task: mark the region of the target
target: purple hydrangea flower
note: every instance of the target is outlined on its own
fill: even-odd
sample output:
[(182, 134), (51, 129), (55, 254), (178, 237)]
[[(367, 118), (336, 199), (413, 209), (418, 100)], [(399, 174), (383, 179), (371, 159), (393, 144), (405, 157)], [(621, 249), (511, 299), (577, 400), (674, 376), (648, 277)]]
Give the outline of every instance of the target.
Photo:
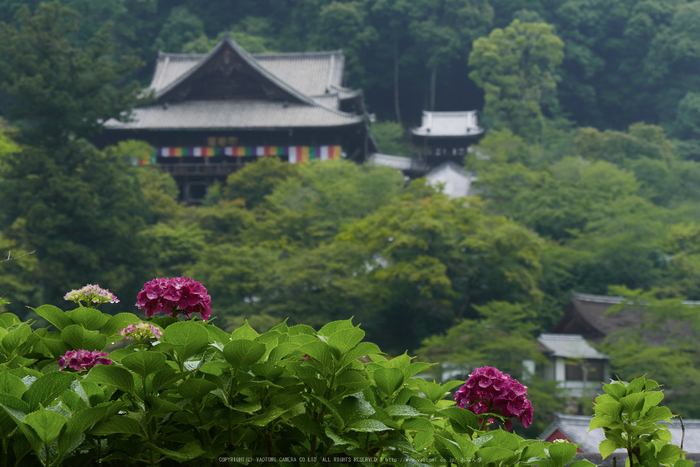
[(141, 342), (152, 338), (159, 339), (163, 336), (163, 331), (154, 325), (149, 323), (145, 323), (141, 321), (137, 325), (131, 324), (118, 332), (124, 338), (128, 339), (130, 338)]
[[(469, 377), (466, 382), (456, 393), (455, 400), (460, 408), (466, 408), (476, 414), (489, 413), (495, 413), (507, 418), (506, 429), (509, 430), (513, 427), (511, 418), (515, 418), (527, 428), (532, 422), (533, 416), (533, 409), (527, 394), (527, 388), (514, 379), (493, 367), (483, 367), (475, 370)], [(493, 418), (488, 421), (493, 422)]]
[(179, 277), (177, 278), (160, 278), (147, 282), (137, 296), (136, 306), (144, 311), (148, 317), (152, 317), (155, 313), (163, 313), (169, 316), (176, 316), (180, 313), (189, 318), (193, 313), (199, 313), (204, 321), (210, 318), (212, 311), (210, 307), (211, 298), (206, 289), (202, 284), (189, 278)]
[(108, 353), (95, 350), (93, 351), (81, 350), (69, 351), (59, 359), (58, 363), (60, 371), (68, 367), (72, 368), (78, 371), (88, 370), (98, 365), (103, 365), (112, 364), (113, 360), (106, 358)]
[(77, 302), (75, 303), (85, 302), (89, 304), (94, 303), (98, 305), (104, 303), (119, 303), (118, 298), (107, 289), (102, 288), (98, 285), (89, 284), (79, 289), (75, 289), (67, 293), (64, 297), (65, 300)]

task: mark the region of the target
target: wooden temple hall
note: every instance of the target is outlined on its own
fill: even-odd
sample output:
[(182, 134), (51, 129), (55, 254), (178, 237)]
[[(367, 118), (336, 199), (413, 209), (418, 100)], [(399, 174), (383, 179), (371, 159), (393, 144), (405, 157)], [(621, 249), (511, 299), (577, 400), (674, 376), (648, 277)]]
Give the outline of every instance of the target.
[(155, 148), (153, 154), (137, 158), (139, 164), (155, 164), (173, 175), (180, 188), (182, 200), (195, 204), (204, 197), (208, 186), (216, 180), (223, 180), (246, 163), (261, 157), (276, 157), (291, 163), (304, 163), (314, 159), (329, 160), (344, 158), (362, 163), (376, 148), (369, 132), (369, 118), (366, 112), (361, 91), (343, 87), (344, 57), (341, 51), (297, 53), (249, 54), (227, 35), (206, 55), (159, 53), (152, 81), (147, 91), (153, 93), (154, 99), (151, 104), (134, 109), (130, 122), (105, 121), (105, 129), (97, 143), (104, 146), (130, 139), (145, 141)]

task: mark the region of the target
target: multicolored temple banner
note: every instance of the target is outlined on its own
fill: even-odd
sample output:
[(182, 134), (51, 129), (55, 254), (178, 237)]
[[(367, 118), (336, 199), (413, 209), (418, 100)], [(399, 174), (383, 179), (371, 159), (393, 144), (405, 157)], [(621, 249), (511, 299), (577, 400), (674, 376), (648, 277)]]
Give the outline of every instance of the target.
[(303, 163), (313, 160), (338, 160), (341, 156), (341, 146), (228, 146), (224, 147), (162, 147), (157, 149), (157, 156), (162, 157), (202, 157), (225, 156), (237, 157), (252, 156), (264, 157), (267, 156), (288, 156), (290, 163)]
[(131, 160), (132, 165), (135, 166), (156, 165), (157, 150), (153, 150), (150, 154), (145, 154), (140, 157), (132, 157)]

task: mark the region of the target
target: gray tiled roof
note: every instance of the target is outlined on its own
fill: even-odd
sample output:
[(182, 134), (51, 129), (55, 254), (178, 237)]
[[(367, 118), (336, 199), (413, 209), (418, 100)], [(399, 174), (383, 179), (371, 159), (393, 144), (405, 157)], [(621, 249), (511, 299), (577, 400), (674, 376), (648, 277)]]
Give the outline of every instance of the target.
[(541, 334), (538, 338), (539, 343), (545, 347), (555, 357), (595, 359), (607, 359), (605, 355), (599, 352), (588, 343), (581, 335), (571, 334)]
[[(303, 94), (310, 96), (320, 96), (331, 92), (336, 94), (340, 91), (345, 94), (356, 92), (342, 87), (344, 64), (344, 57), (341, 51), (290, 53), (260, 54), (250, 54), (264, 69)], [(206, 55), (196, 54), (174, 54), (161, 52), (158, 57), (153, 78), (149, 88), (158, 94), (180, 77), (195, 67)]]
[[(538, 438), (545, 439), (557, 430), (557, 429), (566, 435), (569, 440), (577, 444), (582, 444), (581, 449), (585, 452), (594, 453), (599, 451), (599, 444), (606, 438), (602, 428), (597, 428), (589, 432), (589, 427), (592, 416), (566, 415), (557, 413), (554, 421)], [(685, 435), (683, 439), (683, 450), (692, 453), (700, 453), (700, 420), (693, 419), (689, 420), (684, 419), (683, 424), (685, 428)], [(672, 443), (679, 447), (683, 433), (679, 419), (673, 419), (673, 424), (662, 423), (667, 424), (672, 436)]]
[[(333, 127), (357, 124), (365, 120), (365, 116), (339, 111), (340, 94), (351, 95), (353, 91), (341, 87), (343, 68), (343, 57), (341, 51), (258, 55), (252, 56), (226, 35), (210, 52), (204, 55), (170, 54), (160, 53), (150, 89), (158, 98), (177, 88), (225, 47), (229, 47), (267, 80), (294, 98), (292, 102), (268, 101), (261, 100), (243, 101), (224, 100), (218, 101), (185, 101), (166, 104), (161, 103), (134, 109), (130, 122), (107, 121), (104, 126), (109, 130), (127, 129), (132, 130), (144, 129), (161, 130), (192, 129), (234, 129), (324, 127)], [(315, 98), (308, 94), (319, 94)]]
[(478, 126), (476, 111), (442, 112), (423, 111), (421, 126), (411, 130), (413, 134), (417, 136), (438, 137), (456, 137), (475, 136), (483, 133), (484, 129)]
[[(617, 313), (608, 315), (607, 310), (614, 305), (623, 302), (624, 297), (605, 296), (574, 293), (564, 316), (553, 329), (554, 333), (582, 334), (589, 340), (599, 344), (605, 337), (617, 332), (634, 327), (641, 323), (644, 316), (639, 310), (625, 309)], [(679, 330), (670, 323), (666, 323), (662, 331), (656, 332), (648, 332), (646, 337), (648, 344), (659, 345), (666, 339), (665, 333), (686, 337), (691, 332), (689, 327)], [(700, 302), (694, 301), (683, 301), (683, 305), (698, 306)]]
[(105, 122), (105, 128), (112, 130), (126, 129), (130, 130), (147, 129), (159, 130), (184, 129), (223, 129), (238, 128), (245, 129), (268, 128), (331, 127), (356, 124), (365, 121), (363, 116), (344, 113), (319, 106), (312, 106), (300, 104), (288, 104), (272, 101), (186, 101), (167, 105), (153, 105), (134, 109), (131, 122), (119, 122), (113, 119)]

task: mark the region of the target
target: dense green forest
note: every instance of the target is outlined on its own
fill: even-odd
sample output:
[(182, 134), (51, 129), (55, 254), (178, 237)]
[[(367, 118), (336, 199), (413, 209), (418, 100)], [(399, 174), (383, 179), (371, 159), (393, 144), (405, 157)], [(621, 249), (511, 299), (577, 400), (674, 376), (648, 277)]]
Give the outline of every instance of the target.
[[(535, 1), (477, 0), (239, 1), (73, 0), (41, 5), (34, 1), (0, 0), (0, 178), (0, 251), (11, 260), (0, 263), (0, 296), (12, 303), (4, 309), (32, 318), (25, 306), (60, 302), (64, 293), (87, 283), (99, 283), (122, 299), (113, 311), (130, 310), (141, 285), (154, 277), (191, 275), (208, 287), (218, 325), (230, 330), (247, 320), (262, 331), (286, 318), (315, 326), (354, 316), (371, 339), (393, 355), (408, 351), (434, 361), (494, 366), (518, 376), (524, 356), (537, 357), (535, 336), (550, 330), (562, 315), (572, 290), (595, 294), (620, 293), (654, 302), (654, 320), (678, 318), (700, 330), (700, 321), (677, 304), (682, 299), (700, 300), (700, 151), (699, 36), (700, 3), (677, 0), (549, 0)], [(90, 143), (101, 122), (138, 104), (140, 88), (148, 82), (157, 51), (206, 52), (224, 29), (250, 52), (344, 49), (348, 85), (363, 88), (368, 108), (380, 118), (374, 132), (383, 152), (411, 154), (403, 136), (424, 109), (449, 110), (479, 109), (488, 131), (464, 164), (478, 174), (479, 197), (452, 200), (421, 179), (406, 184), (403, 175), (389, 168), (338, 162), (289, 165), (269, 158), (250, 165), (210, 191), (203, 206), (180, 205), (174, 180), (152, 167), (131, 167), (126, 160), (144, 146), (135, 141), (100, 150)], [(700, 404), (688, 390), (700, 384), (697, 342), (675, 341), (646, 353), (648, 368), (633, 357), (644, 350), (639, 333), (630, 333), (605, 348), (621, 378), (647, 375), (668, 384), (667, 400), (674, 411), (700, 417)], [(533, 402), (545, 414), (560, 407), (546, 382), (531, 383)], [(534, 430), (546, 426), (546, 416), (539, 415)]]

